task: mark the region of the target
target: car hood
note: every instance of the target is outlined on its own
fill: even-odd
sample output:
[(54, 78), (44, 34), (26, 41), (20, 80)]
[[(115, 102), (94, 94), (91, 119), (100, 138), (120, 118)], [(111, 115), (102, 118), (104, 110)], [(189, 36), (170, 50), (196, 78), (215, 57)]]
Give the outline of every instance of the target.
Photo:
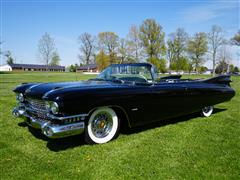
[(117, 84), (111, 82), (103, 81), (80, 81), (76, 82), (67, 82), (49, 83), (42, 83), (36, 84), (27, 89), (26, 88), (25, 95), (28, 97), (40, 99), (45, 95), (52, 92), (56, 90), (67, 89), (72, 88), (83, 89), (102, 88), (106, 88), (116, 86)]

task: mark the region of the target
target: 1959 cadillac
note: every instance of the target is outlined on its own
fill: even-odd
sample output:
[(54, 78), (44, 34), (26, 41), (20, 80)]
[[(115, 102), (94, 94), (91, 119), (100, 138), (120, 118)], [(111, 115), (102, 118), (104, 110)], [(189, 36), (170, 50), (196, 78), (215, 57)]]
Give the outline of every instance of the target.
[(98, 75), (96, 79), (91, 79), (87, 81), (75, 82), (41, 83), (29, 83), (18, 86), (13, 90), (17, 95), (18, 106), (14, 108), (13, 113), (16, 117), (23, 116), (28, 125), (35, 128), (41, 129), (42, 133), (50, 138), (59, 138), (79, 134), (85, 132), (85, 139), (87, 143), (105, 143), (116, 137), (119, 131), (120, 124), (125, 123), (130, 127), (139, 126), (156, 121), (163, 120), (196, 112), (200, 112), (207, 117), (211, 115), (213, 111), (213, 105), (229, 100), (235, 95), (235, 91), (230, 87), (230, 76), (224, 75), (201, 80), (180, 79), (180, 76), (169, 76), (158, 79), (157, 74), (153, 65), (146, 63), (136, 63), (134, 64), (119, 64), (111, 65)]

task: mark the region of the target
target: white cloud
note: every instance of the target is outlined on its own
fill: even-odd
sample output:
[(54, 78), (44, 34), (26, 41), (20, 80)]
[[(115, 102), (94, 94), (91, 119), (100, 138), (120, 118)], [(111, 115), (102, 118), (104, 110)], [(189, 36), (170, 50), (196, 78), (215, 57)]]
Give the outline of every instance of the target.
[(184, 11), (180, 12), (180, 14), (183, 18), (184, 21), (189, 23), (198, 22), (202, 22), (209, 21), (214, 19), (219, 18), (225, 15), (227, 13), (225, 12), (230, 12), (234, 9), (240, 8), (239, 7), (239, 5), (237, 1), (235, 2), (231, 1), (229, 2), (225, 1), (227, 2), (220, 2), (205, 4), (207, 5), (194, 6), (186, 8)]

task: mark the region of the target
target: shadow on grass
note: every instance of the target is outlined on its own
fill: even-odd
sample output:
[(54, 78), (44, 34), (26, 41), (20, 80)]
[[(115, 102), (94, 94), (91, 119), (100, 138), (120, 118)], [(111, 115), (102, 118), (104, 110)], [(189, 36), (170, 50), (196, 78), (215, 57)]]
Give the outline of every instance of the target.
[(79, 135), (58, 139), (50, 139), (47, 144), (48, 149), (55, 152), (62, 151), (67, 149), (76, 147), (84, 145), (86, 145), (85, 141), (84, 140), (84, 135), (83, 134)]
[(30, 127), (24, 122), (20, 122), (19, 124), (18, 122), (18, 126), (23, 127), (27, 127), (29, 131), (35, 138), (40, 139), (44, 141), (47, 141), (47, 148), (48, 146), (49, 150), (54, 151), (56, 152), (65, 150), (71, 148), (77, 147), (78, 146), (85, 145), (84, 139), (84, 135), (83, 134), (79, 135), (72, 136), (58, 139), (51, 139), (47, 137), (43, 134), (42, 134), (41, 130)]
[[(57, 152), (66, 150), (72, 148), (76, 147), (87, 144), (84, 141), (84, 134), (69, 137), (57, 139), (50, 139), (43, 135), (40, 130), (35, 129), (30, 127), (28, 127), (29, 131), (35, 137), (42, 140), (47, 141), (47, 147), (52, 151)], [(163, 121), (156, 122), (142, 126), (133, 128), (122, 128), (120, 132), (121, 134), (125, 134), (129, 135), (141, 132), (146, 130), (160, 127), (165, 126), (171, 124), (175, 124), (181, 122), (187, 121), (197, 117), (199, 117), (199, 113), (195, 113), (189, 115), (170, 119)], [(225, 109), (214, 108), (214, 114), (227, 110)], [(22, 127), (26, 127), (27, 125), (23, 122), (18, 124), (18, 125)]]

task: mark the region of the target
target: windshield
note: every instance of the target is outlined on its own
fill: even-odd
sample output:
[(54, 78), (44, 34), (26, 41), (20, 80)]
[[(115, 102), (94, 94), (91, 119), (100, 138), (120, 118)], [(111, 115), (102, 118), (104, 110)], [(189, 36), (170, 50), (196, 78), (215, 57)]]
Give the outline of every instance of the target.
[(150, 65), (141, 65), (137, 64), (137, 65), (132, 64), (128, 65), (118, 64), (120, 65), (114, 65), (110, 66), (100, 73), (97, 77), (97, 79), (110, 80), (111, 80), (130, 81), (146, 83), (148, 83), (152, 82), (151, 67)]

